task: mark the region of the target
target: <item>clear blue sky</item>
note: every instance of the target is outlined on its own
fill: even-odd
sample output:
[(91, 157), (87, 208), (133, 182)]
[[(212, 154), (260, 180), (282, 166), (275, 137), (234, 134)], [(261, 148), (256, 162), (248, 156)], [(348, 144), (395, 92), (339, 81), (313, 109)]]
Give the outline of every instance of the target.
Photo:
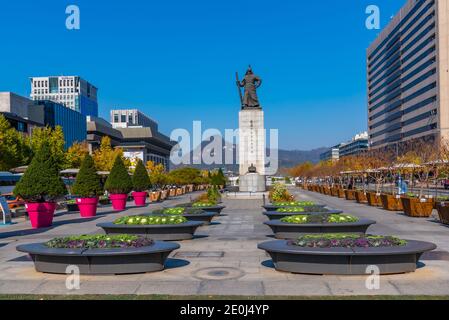
[[(265, 80), (259, 94), (266, 113), (266, 127), (280, 129), (281, 147), (287, 149), (307, 149), (331, 145), (349, 139), (353, 134), (366, 129), (366, 117), (365, 50), (379, 31), (365, 29), (365, 8), (373, 3), (380, 7), (383, 28), (406, 0), (378, 0), (374, 2), (363, 0), (325, 1), (271, 0), (189, 0), (154, 1), (150, 0), (107, 1), (100, 0), (42, 1), (3, 1), (0, 13), (0, 91), (10, 91), (29, 96), (29, 77), (51, 75), (80, 75), (99, 88), (100, 114), (109, 120), (109, 109), (116, 107), (137, 107), (159, 122), (161, 130), (167, 134), (176, 128), (192, 128), (192, 120), (202, 120), (205, 128), (236, 128), (238, 124), (239, 101), (235, 84), (235, 70), (243, 74), (248, 64)], [(65, 28), (65, 7), (70, 4), (79, 5), (81, 12), (81, 31), (70, 31)]]

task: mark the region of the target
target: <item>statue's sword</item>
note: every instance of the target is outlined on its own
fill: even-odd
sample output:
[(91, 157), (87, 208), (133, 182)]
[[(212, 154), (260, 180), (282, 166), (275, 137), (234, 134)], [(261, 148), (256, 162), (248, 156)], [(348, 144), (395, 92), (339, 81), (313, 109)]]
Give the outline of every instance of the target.
[(236, 72), (237, 87), (238, 89), (240, 99), (241, 103), (241, 107), (243, 108), (244, 106), (243, 101), (243, 97), (241, 89), (239, 83), (240, 85), (240, 82), (238, 72)]

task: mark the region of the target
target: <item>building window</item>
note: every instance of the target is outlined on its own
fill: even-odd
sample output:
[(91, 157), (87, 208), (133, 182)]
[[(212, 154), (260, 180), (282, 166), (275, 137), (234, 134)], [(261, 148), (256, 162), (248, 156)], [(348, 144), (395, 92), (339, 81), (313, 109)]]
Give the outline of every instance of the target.
[(126, 123), (126, 115), (121, 115), (121, 121), (122, 123)]
[(119, 115), (118, 114), (114, 114), (114, 123), (118, 123), (119, 121)]

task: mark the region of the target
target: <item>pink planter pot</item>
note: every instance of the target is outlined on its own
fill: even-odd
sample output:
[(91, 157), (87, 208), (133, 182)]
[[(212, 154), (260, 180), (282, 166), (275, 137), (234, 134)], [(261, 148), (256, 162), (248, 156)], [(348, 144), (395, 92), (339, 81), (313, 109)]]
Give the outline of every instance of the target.
[(146, 198), (148, 194), (146, 193), (148, 192), (133, 192), (132, 195), (134, 199), (135, 205), (138, 206), (145, 206), (146, 204)]
[(56, 202), (46, 202), (44, 203), (26, 203), (25, 207), (26, 207), (30, 220), (33, 229), (46, 228), (52, 226), (53, 219), (56, 206)]
[(77, 198), (76, 201), (79, 208), (81, 218), (88, 218), (95, 217), (96, 215), (99, 198)]
[(113, 209), (116, 211), (122, 211), (126, 209), (126, 204), (128, 196), (127, 194), (111, 194), (109, 197), (111, 201)]

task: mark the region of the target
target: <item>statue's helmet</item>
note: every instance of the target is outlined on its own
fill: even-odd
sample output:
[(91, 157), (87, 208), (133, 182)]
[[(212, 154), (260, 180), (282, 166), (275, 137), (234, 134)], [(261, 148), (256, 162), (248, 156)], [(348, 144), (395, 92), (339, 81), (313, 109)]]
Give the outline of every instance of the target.
[(250, 64), (246, 73), (248, 75), (249, 74), (253, 74), (252, 68)]

